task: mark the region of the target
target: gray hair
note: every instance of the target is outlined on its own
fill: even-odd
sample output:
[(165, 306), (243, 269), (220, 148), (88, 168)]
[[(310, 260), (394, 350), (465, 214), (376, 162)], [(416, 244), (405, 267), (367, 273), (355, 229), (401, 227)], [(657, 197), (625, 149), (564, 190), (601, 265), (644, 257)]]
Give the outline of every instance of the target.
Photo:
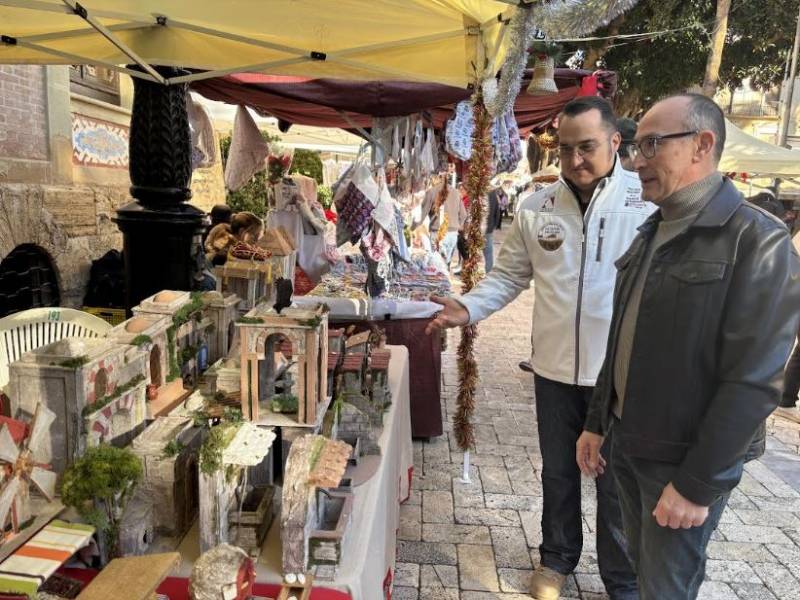
[(700, 131), (707, 130), (713, 132), (715, 136), (715, 142), (713, 156), (717, 165), (721, 159), (726, 139), (726, 131), (724, 114), (721, 108), (711, 99), (701, 94), (685, 93), (677, 96), (687, 98), (689, 102), (685, 124), (687, 130)]

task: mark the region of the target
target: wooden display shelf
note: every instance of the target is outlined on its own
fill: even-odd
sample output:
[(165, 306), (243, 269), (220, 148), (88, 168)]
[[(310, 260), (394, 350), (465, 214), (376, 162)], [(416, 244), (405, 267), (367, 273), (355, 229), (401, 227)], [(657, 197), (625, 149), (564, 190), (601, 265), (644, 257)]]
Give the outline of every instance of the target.
[(173, 570), (180, 562), (180, 554), (176, 552), (116, 559), (110, 562), (108, 566), (100, 572), (78, 596), (78, 600), (154, 600), (156, 596), (156, 590), (161, 583)]

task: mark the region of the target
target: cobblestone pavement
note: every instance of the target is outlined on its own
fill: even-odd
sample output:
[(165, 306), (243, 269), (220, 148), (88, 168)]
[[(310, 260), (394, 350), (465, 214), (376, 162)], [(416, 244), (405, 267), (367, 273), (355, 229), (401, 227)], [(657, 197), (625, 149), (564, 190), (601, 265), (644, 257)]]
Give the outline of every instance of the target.
[[(476, 352), (481, 378), (474, 421), (478, 447), (471, 457), (471, 485), (459, 482), (462, 456), (450, 431), (457, 390), (456, 350), (459, 332), (450, 332), (443, 362), (444, 385), (442, 403), (446, 434), (426, 442), (414, 441), (415, 476), (413, 493), (408, 503), (402, 507), (393, 600), (526, 600), (529, 575), (538, 561), (542, 501), (541, 462), (537, 436), (532, 376), (518, 369), (517, 363), (528, 358), (533, 291), (527, 291), (508, 307), (480, 325)], [(800, 425), (775, 416), (769, 420), (768, 452), (761, 460), (749, 463), (708, 548), (707, 576), (699, 597), (706, 600), (800, 600)], [(592, 481), (583, 481), (584, 552), (576, 572), (570, 576), (562, 598), (599, 600), (607, 597), (598, 574), (594, 532), (595, 504)]]

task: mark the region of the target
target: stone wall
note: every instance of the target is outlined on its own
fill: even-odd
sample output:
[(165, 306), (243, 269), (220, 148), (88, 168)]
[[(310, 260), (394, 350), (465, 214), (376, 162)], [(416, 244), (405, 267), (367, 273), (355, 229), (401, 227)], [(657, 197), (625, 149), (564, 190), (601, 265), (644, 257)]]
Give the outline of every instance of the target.
[(56, 186), (21, 184), (0, 184), (0, 259), (22, 244), (36, 244), (50, 255), (56, 271), (63, 306), (80, 306), (88, 280), (91, 262), (112, 248), (122, 248), (122, 237), (116, 226), (111, 220), (117, 208), (130, 200), (126, 189), (101, 186)]
[[(127, 168), (127, 132), (129, 127), (132, 86), (127, 75), (120, 78), (121, 107), (71, 93), (68, 67), (16, 66), (0, 65), (0, 262), (20, 244), (35, 244), (49, 254), (56, 271), (62, 305), (76, 307), (82, 305), (92, 261), (112, 249), (122, 249), (122, 236), (112, 220), (118, 208), (132, 200), (128, 191), (130, 184)], [(195, 171), (192, 182), (193, 204), (207, 211), (215, 204), (225, 201), (222, 167), (219, 162), (211, 167)], [(106, 149), (124, 148), (124, 157), (107, 155)]]

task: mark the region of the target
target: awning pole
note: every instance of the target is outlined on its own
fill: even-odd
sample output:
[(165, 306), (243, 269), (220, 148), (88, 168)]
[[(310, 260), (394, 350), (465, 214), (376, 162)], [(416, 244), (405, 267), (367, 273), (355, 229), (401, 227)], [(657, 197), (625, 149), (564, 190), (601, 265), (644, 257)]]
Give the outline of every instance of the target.
[(463, 454), (462, 475), (459, 481), (465, 484), (471, 484), (472, 482), (470, 476), (470, 452), (466, 450)]
[(159, 83), (166, 84), (165, 79), (150, 65), (145, 61), (135, 52), (115, 36), (110, 30), (88, 13), (87, 9), (79, 3), (72, 0), (61, 0), (64, 4), (73, 10), (75, 14), (79, 16), (90, 25), (108, 41), (144, 70)]

